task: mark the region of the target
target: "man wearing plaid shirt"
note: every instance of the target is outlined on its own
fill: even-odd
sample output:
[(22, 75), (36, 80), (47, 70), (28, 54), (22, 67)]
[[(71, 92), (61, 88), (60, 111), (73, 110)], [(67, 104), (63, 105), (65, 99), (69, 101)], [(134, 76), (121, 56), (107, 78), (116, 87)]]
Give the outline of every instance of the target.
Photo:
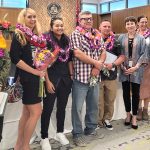
[[(79, 15), (79, 27), (77, 27), (75, 31), (71, 34), (71, 47), (73, 50), (73, 77), (72, 98), (72, 119), (73, 131), (72, 131), (74, 143), (78, 146), (86, 146), (86, 143), (83, 134), (88, 135), (92, 135), (96, 133), (95, 129), (96, 129), (98, 121), (98, 112), (99, 90), (99, 86), (100, 85), (96, 84), (93, 86), (89, 86), (89, 81), (90, 77), (96, 76), (97, 79), (98, 77), (101, 69), (105, 60), (106, 54), (105, 50), (100, 50), (100, 47), (96, 48), (97, 44), (90, 39), (90, 35), (94, 35), (93, 31), (95, 31), (96, 30), (92, 28), (93, 24), (93, 20), (92, 15), (89, 11), (84, 11), (86, 12), (81, 12)], [(85, 126), (85, 128), (83, 132), (82, 125), (81, 114), (84, 101), (85, 99), (86, 105)], [(89, 34), (89, 38), (87, 35), (83, 34), (85, 33)]]

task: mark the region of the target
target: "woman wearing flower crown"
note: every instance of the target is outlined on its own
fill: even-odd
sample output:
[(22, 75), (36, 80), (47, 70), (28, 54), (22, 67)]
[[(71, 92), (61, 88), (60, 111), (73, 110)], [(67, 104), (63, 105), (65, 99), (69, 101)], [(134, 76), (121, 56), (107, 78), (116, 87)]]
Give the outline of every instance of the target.
[[(146, 46), (146, 42), (144, 38), (140, 35), (136, 33), (136, 25), (137, 21), (135, 17), (134, 16), (130, 16), (125, 19), (125, 27), (127, 31), (127, 33), (125, 34), (121, 34), (118, 39), (119, 40), (124, 52), (126, 59), (124, 63), (122, 64), (120, 73), (119, 78), (119, 79), (122, 83), (123, 95), (124, 102), (127, 116), (125, 120), (124, 125), (129, 126), (130, 124), (133, 129), (137, 129), (138, 128), (136, 116), (137, 116), (137, 112), (139, 103), (140, 97), (139, 98), (140, 85), (142, 78), (144, 67), (140, 65), (143, 63), (144, 54)], [(132, 116), (131, 113), (131, 107), (132, 109)], [(131, 98), (131, 94), (132, 92), (132, 96)], [(132, 102), (131, 104), (131, 100), (132, 98)]]
[[(140, 90), (140, 100), (141, 98), (139, 105), (138, 114), (137, 119), (140, 120), (147, 120), (149, 119), (148, 112), (148, 106), (150, 99), (150, 62), (149, 64), (145, 69), (143, 77), (143, 79)], [(150, 53), (150, 29), (148, 27), (148, 19), (147, 17), (143, 15), (144, 16), (140, 16), (137, 18), (138, 24), (138, 28), (137, 32), (145, 37), (147, 46), (147, 50), (149, 50), (146, 52)], [(143, 107), (142, 109), (142, 100), (144, 100)], [(146, 55), (149, 57), (148, 59), (150, 60), (150, 55)]]
[(69, 39), (64, 33), (64, 28), (63, 19), (57, 17), (52, 19), (50, 23), (50, 31), (44, 35), (47, 41), (47, 47), (52, 49), (53, 52), (56, 48), (59, 48), (60, 50), (59, 54), (56, 60), (50, 68), (48, 68), (48, 75), (46, 75), (46, 96), (43, 100), (43, 110), (41, 118), (41, 138), (42, 136), (41, 144), (42, 150), (50, 150), (51, 148), (48, 138), (48, 131), (50, 120), (51, 115), (54, 105), (54, 103), (57, 97), (57, 113), (56, 111), (57, 127), (56, 140), (57, 140), (63, 145), (69, 144), (69, 142), (65, 135), (63, 133), (64, 129), (65, 111), (68, 100), (69, 95), (71, 91), (72, 82), (71, 77), (72, 74), (69, 73), (69, 69), (68, 65), (69, 61), (69, 53), (70, 49), (69, 44)]
[(38, 97), (39, 87), (39, 81), (40, 77), (44, 77), (46, 72), (37, 70), (33, 65), (33, 62), (35, 50), (37, 46), (41, 48), (44, 44), (46, 42), (39, 37), (41, 35), (40, 26), (37, 20), (36, 16), (36, 12), (30, 8), (26, 8), (28, 9), (24, 9), (19, 13), (18, 18), (18, 23), (16, 28), (14, 37), (12, 41), (10, 51), (10, 55), (12, 63), (16, 64), (18, 71), (18, 72), (23, 89), (23, 99), (22, 97), (23, 107), (22, 114), (19, 123), (18, 132), (18, 136), (16, 144), (14, 150), (30, 150), (30, 146), (29, 145), (30, 139), (33, 133), (38, 120), (41, 115), (42, 110), (41, 103), (41, 97)]

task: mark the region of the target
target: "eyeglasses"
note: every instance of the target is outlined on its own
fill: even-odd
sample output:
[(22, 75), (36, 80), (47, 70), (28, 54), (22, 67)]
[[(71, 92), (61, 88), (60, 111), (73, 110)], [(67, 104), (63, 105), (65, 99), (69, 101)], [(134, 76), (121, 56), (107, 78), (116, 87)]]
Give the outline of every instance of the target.
[(80, 20), (84, 20), (88, 22), (89, 21), (93, 21), (93, 18), (80, 18)]

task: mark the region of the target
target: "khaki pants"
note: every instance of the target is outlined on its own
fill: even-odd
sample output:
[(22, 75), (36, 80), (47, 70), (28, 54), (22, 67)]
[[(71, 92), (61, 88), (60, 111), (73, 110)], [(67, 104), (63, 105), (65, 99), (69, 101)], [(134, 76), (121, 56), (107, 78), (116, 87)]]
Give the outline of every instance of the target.
[(103, 120), (111, 120), (113, 115), (114, 109), (114, 102), (116, 97), (117, 87), (117, 81), (115, 80), (105, 80), (101, 82), (100, 85), (100, 91), (99, 106), (99, 123), (101, 124)]

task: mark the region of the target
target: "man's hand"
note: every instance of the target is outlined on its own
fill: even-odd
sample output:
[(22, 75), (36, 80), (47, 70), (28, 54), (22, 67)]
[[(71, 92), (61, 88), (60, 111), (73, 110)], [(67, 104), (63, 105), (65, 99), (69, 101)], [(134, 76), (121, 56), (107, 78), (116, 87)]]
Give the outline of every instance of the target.
[(108, 70), (112, 70), (113, 66), (112, 63), (106, 63), (104, 64), (105, 66)]
[(95, 60), (94, 67), (100, 71), (101, 69), (102, 71), (103, 66), (103, 62)]
[(93, 76), (96, 76), (100, 74), (100, 70), (96, 68), (93, 68), (91, 72), (92, 77)]

